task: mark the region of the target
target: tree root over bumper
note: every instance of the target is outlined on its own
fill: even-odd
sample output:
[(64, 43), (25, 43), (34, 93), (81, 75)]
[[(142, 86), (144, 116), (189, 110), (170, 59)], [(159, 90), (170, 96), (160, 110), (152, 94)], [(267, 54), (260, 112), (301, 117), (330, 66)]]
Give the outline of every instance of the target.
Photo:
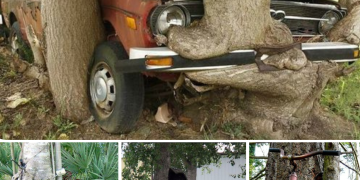
[[(194, 72), (190, 72), (185, 75), (191, 79), (202, 83), (228, 87), (224, 89), (219, 89), (219, 92), (214, 91), (211, 98), (200, 109), (202, 115), (199, 119), (209, 119), (208, 122), (212, 122), (221, 123), (231, 121), (239, 122), (246, 125), (248, 131), (258, 135), (261, 134), (271, 139), (307, 139), (313, 137), (312, 135), (300, 134), (308, 131), (314, 123), (326, 123), (329, 119), (325, 113), (321, 113), (318, 103), (320, 96), (328, 81), (336, 75), (340, 68), (336, 63), (325, 62), (321, 63), (309, 63), (299, 71), (284, 70), (275, 72), (262, 73), (258, 71), (255, 65), (249, 65), (217, 70)], [(245, 92), (245, 97), (239, 96), (240, 92)], [(321, 120), (321, 122), (311, 122), (315, 120)], [(194, 107), (190, 107), (187, 109), (194, 109)]]

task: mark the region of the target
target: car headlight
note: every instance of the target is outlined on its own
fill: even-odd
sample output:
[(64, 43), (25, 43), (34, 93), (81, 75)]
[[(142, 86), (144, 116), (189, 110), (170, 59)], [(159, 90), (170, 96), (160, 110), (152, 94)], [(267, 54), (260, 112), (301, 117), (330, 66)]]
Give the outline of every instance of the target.
[(326, 19), (326, 21), (320, 21), (319, 26), (319, 32), (322, 34), (327, 34), (328, 31), (334, 27), (334, 26), (341, 18), (339, 14), (333, 11), (329, 11), (327, 12), (326, 12), (322, 18), (322, 19)]
[(165, 8), (158, 17), (157, 19), (156, 26), (156, 30), (161, 34), (166, 34), (171, 26), (174, 25), (181, 26), (185, 27), (187, 22), (186, 15), (184, 11), (180, 7), (176, 6), (170, 6), (166, 8)]

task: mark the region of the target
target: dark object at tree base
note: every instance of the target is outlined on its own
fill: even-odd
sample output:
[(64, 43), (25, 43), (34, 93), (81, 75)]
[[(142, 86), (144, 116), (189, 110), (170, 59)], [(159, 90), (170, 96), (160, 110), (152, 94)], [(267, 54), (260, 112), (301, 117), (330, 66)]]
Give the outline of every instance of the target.
[(0, 38), (4, 38), (6, 41), (6, 37), (7, 39), (9, 35), (9, 30), (3, 25), (0, 25)]
[(323, 173), (319, 173), (314, 179), (315, 180), (322, 180), (323, 178), (322, 177)]
[(187, 179), (184, 173), (175, 173), (170, 167), (169, 171), (168, 180), (187, 180)]

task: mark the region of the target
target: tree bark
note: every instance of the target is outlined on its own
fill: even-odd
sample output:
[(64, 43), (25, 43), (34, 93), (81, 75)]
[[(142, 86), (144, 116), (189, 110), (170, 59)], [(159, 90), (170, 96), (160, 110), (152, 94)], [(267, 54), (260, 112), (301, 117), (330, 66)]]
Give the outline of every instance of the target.
[(103, 28), (100, 17), (100, 8), (97, 0), (60, 0), (47, 0), (42, 2), (42, 16), (46, 45), (46, 51), (47, 67), (49, 74), (51, 88), (55, 104), (57, 108), (64, 117), (75, 120), (82, 120), (87, 119), (90, 115), (88, 108), (87, 85), (87, 72), (88, 64), (92, 56), (93, 51), (96, 45), (104, 39)]
[[(295, 139), (300, 138), (300, 134), (306, 134), (310, 123), (313, 123), (314, 115), (318, 113), (318, 101), (324, 88), (329, 80), (338, 70), (337, 64), (328, 63), (316, 64), (308, 63), (306, 67), (298, 71), (285, 70), (276, 72), (266, 73), (260, 73), (255, 65), (241, 66), (227, 69), (187, 73), (188, 77), (202, 83), (220, 86), (229, 86), (234, 89), (227, 90), (221, 89), (212, 93), (212, 97), (208, 101), (209, 108), (202, 107), (209, 113), (201, 113), (201, 119), (207, 119), (211, 122), (223, 123), (230, 121), (235, 121), (245, 123), (252, 135), (261, 134), (271, 139)], [(185, 109), (191, 111), (194, 107), (191, 106)]]
[(331, 41), (337, 41), (348, 42), (354, 44), (360, 44), (360, 0), (347, 0), (342, 2), (342, 4), (345, 4), (347, 9), (349, 10), (348, 14), (345, 18), (335, 25), (335, 27), (329, 32), (328, 36)]
[[(340, 157), (336, 156), (325, 156), (324, 159), (324, 170), (323, 179), (330, 180), (339, 180), (340, 178), (340, 170), (341, 172), (340, 165)], [(339, 151), (340, 149), (338, 141), (337, 143), (326, 143), (325, 146), (325, 150), (334, 150)]]
[[(290, 165), (290, 161), (280, 159), (279, 153), (269, 153), (268, 157), (268, 161), (266, 167), (266, 180), (289, 179), (289, 176), (294, 166)], [(298, 160), (294, 162), (297, 164), (297, 174), (298, 180), (313, 180), (316, 175), (323, 172), (322, 165), (323, 161), (323, 157), (319, 155), (308, 158), (304, 160)], [(285, 151), (285, 155), (298, 155), (308, 153), (312, 151), (323, 150), (322, 143), (271, 143), (270, 146), (272, 148), (283, 148)]]
[(249, 0), (226, 0), (221, 1), (217, 0), (204, 0), (205, 13), (200, 22), (194, 24), (189, 28), (175, 26), (170, 29), (168, 35), (168, 47), (177, 52), (184, 57), (191, 59), (202, 59), (222, 55), (234, 50), (254, 48), (263, 46), (285, 44), (293, 42), (290, 30), (286, 26), (286, 25), (274, 20), (270, 17), (270, 0), (257, 1)]
[[(326, 85), (341, 69), (334, 63), (315, 63), (309, 62), (301, 50), (293, 49), (286, 52), (273, 55), (266, 59), (265, 63), (278, 67), (281, 71), (269, 72), (260, 72), (255, 65), (247, 65), (215, 70), (185, 73), (189, 79), (205, 84), (232, 88), (223, 88), (212, 93), (211, 98), (200, 108), (206, 112), (201, 115), (200, 119), (206, 119), (208, 123), (216, 121), (220, 123), (231, 121), (237, 121), (245, 124), (248, 128), (252, 135), (260, 135), (270, 139), (292, 139), (307, 138), (299, 136), (307, 134), (308, 129), (316, 122), (329, 123), (321, 120), (328, 119), (326, 113), (318, 113), (321, 111), (318, 102)], [(292, 37), (289, 30), (285, 25), (271, 19), (269, 12), (270, 8), (270, 0), (263, 1), (211, 0), (204, 0), (205, 10), (205, 16), (201, 21), (187, 28), (179, 27), (172, 27), (168, 34), (168, 46), (182, 56), (192, 59), (201, 59), (220, 55), (236, 49), (258, 48), (288, 44), (292, 42)], [(192, 106), (184, 110), (194, 111)]]
[(51, 157), (50, 158), (49, 144), (45, 142), (39, 142), (35, 143), (31, 142), (32, 143), (23, 143), (22, 151), (23, 159), (26, 164), (26, 172), (24, 178), (23, 176), (23, 180), (49, 180), (54, 178), (54, 175), (52, 174)]
[(194, 165), (189, 161), (184, 158), (183, 161), (187, 168), (187, 172), (186, 170), (185, 174), (187, 178), (187, 180), (196, 180), (197, 174), (197, 167)]
[(154, 164), (157, 164), (161, 167), (155, 167), (154, 178), (154, 180), (167, 180), (168, 178), (169, 171), (170, 167), (170, 153), (169, 148), (170, 144), (168, 143), (158, 143), (160, 144), (155, 144), (155, 146), (160, 146), (159, 149), (160, 150), (159, 153), (160, 155), (158, 160), (159, 161)]

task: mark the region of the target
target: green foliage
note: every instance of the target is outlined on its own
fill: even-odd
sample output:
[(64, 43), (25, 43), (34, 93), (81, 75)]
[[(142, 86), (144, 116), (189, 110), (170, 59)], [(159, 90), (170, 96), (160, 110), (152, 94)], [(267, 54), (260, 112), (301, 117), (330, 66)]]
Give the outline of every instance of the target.
[(74, 177), (82, 179), (92, 179), (110, 180), (118, 178), (118, 147), (117, 143), (62, 143), (62, 149), (63, 147), (62, 155), (62, 159), (64, 168), (72, 173)]
[[(12, 170), (11, 151), (10, 148), (10, 143), (0, 143), (0, 178), (1, 180), (2, 175), (7, 175), (11, 176), (13, 175)], [(15, 161), (17, 162), (19, 161), (20, 147), (17, 143), (14, 143), (14, 151)]]
[(28, 45), (24, 44), (24, 45), (20, 47), (21, 55), (24, 59), (25, 60), (30, 63), (33, 63), (34, 61), (34, 57), (33, 53), (31, 49)]
[[(360, 95), (359, 91), (360, 83), (360, 61), (355, 63), (350, 66), (355, 66), (358, 70), (345, 77), (338, 78), (337, 81), (330, 83), (326, 88), (323, 93), (321, 100), (321, 104), (334, 113), (342, 116), (349, 120), (355, 121), (356, 122), (360, 122)], [(348, 66), (350, 65), (345, 65)]]
[(231, 136), (232, 139), (239, 139), (243, 138), (244, 133), (243, 135), (242, 130), (242, 125), (238, 123), (236, 123), (229, 121), (231, 122), (224, 123), (222, 126), (223, 131)]
[[(267, 160), (261, 159), (256, 159), (250, 158), (249, 161), (249, 173), (250, 177), (254, 177), (256, 175), (262, 170), (265, 168)], [(259, 148), (263, 146), (268, 145), (268, 143), (255, 143), (257, 144), (251, 143), (249, 146), (249, 156), (255, 156), (255, 151), (258, 146)]]
[(69, 120), (64, 119), (59, 115), (55, 117), (53, 121), (54, 125), (58, 128), (57, 132), (64, 133), (65, 133), (73, 128), (76, 128), (78, 125), (74, 123)]
[[(157, 150), (158, 150), (153, 143), (134, 143), (126, 144), (122, 143), (123, 147), (122, 148), (124, 152), (124, 155), (125, 167), (122, 172), (123, 179), (128, 179), (147, 180), (151, 180), (152, 170), (153, 172), (153, 166), (158, 155)], [(138, 163), (141, 162), (141, 164)]]
[(21, 113), (17, 113), (19, 114), (16, 114), (13, 120), (14, 121), (13, 126), (13, 128), (16, 128), (20, 126), (22, 121), (23, 121), (23, 115)]
[[(235, 165), (234, 159), (238, 159), (241, 155), (245, 153), (245, 149), (246, 147), (244, 143), (171, 143), (168, 148), (171, 159), (171, 167), (185, 171), (187, 171), (189, 163), (199, 168), (204, 168), (212, 163), (218, 164), (220, 159), (223, 154), (230, 158), (233, 166)], [(123, 179), (128, 180), (136, 179), (141, 180), (151, 180), (154, 171), (163, 165), (161, 164), (157, 164), (161, 154), (167, 152), (160, 152), (160, 148), (159, 144), (153, 143), (131, 143), (127, 144), (123, 144), (123, 147), (125, 167), (122, 174)], [(217, 153), (222, 149), (222, 154)]]

